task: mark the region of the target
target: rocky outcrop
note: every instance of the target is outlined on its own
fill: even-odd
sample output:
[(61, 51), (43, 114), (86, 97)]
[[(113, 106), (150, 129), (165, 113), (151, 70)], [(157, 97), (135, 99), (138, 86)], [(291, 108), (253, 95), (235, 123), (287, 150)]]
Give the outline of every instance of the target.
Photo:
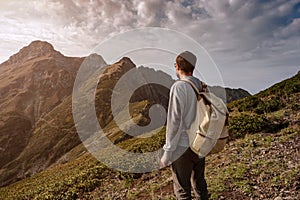
[(31, 133), (34, 128), (36, 122), (43, 116), (50, 112), (55, 107), (60, 104), (63, 100), (71, 94), (73, 85), (77, 71), (84, 58), (78, 58), (66, 57), (54, 49), (52, 45), (46, 42), (39, 41), (35, 41), (28, 46), (23, 48), (16, 54), (11, 56), (9, 60), (0, 65), (0, 107), (1, 111), (0, 118), (0, 161), (0, 169), (18, 157), (28, 143)]
[(28, 62), (33, 59), (38, 58), (45, 56), (57, 57), (62, 56), (62, 54), (54, 49), (54, 48), (50, 43), (43, 41), (32, 41), (28, 46), (24, 47), (17, 53), (11, 56), (10, 56), (9, 60), (4, 63), (4, 64), (8, 65), (17, 64), (23, 64), (24, 62)]
[(240, 88), (236, 89), (228, 88), (229, 87), (224, 88), (219, 86), (210, 86), (209, 85), (208, 90), (213, 93), (217, 96), (221, 98), (224, 102), (229, 103), (236, 100), (246, 97), (251, 96), (251, 94), (245, 90)]

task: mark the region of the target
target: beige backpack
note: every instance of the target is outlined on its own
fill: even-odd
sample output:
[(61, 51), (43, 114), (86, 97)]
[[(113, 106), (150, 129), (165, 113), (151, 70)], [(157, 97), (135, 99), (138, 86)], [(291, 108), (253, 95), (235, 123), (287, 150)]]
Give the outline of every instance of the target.
[(190, 148), (197, 154), (201, 157), (205, 157), (209, 154), (217, 153), (223, 150), (227, 142), (229, 137), (228, 126), (228, 119), (229, 113), (227, 107), (224, 102), (220, 98), (213, 94), (208, 92), (200, 92), (193, 82), (189, 80), (185, 79), (181, 79), (181, 80), (189, 83), (193, 88), (197, 96), (197, 111), (196, 117), (190, 128), (187, 132), (188, 132), (190, 144)]

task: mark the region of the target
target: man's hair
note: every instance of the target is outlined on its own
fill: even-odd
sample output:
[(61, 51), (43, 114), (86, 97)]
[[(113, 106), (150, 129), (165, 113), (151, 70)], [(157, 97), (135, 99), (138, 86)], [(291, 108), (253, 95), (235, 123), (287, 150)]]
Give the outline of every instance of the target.
[(183, 52), (176, 57), (176, 62), (179, 68), (186, 73), (193, 73), (196, 63), (197, 58), (196, 57), (195, 55), (188, 51), (184, 51), (186, 52)]

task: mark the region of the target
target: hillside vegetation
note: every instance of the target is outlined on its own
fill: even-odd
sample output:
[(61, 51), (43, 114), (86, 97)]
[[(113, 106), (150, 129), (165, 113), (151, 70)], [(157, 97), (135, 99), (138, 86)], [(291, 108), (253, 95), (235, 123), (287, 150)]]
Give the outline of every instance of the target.
[(300, 96), (299, 97), (300, 87), (300, 71), (293, 77), (276, 84), (268, 89), (257, 94), (253, 96), (241, 99), (233, 102), (228, 105), (229, 110), (231, 111), (230, 128), (234, 134), (232, 135), (233, 139), (243, 137), (246, 133), (251, 134), (259, 132), (271, 133), (275, 133), (286, 127), (295, 125), (299, 124)]
[[(212, 199), (300, 199), (299, 189), (300, 185), (299, 161), (300, 137), (299, 131), (300, 109), (300, 72), (293, 77), (274, 85), (270, 88), (255, 95), (233, 102), (228, 105), (230, 112), (230, 120), (231, 140), (224, 151), (218, 154), (211, 155), (207, 159), (206, 176)], [(89, 153), (85, 152), (79, 157), (66, 163), (55, 165), (43, 172), (0, 189), (0, 199), (123, 199), (175, 199), (172, 189), (172, 182), (170, 169), (166, 168), (155, 172), (140, 174), (123, 173), (108, 168), (92, 157)], [(164, 143), (165, 128), (157, 134), (147, 138), (132, 138), (119, 142), (119, 146), (129, 151), (139, 152), (152, 151), (161, 148)]]

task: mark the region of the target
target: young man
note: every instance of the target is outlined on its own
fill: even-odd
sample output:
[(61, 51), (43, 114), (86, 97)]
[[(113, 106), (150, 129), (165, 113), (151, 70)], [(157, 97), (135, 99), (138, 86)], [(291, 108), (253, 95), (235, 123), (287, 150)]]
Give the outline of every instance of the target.
[[(182, 81), (176, 81), (170, 89), (170, 94), (167, 118), (166, 137), (166, 142), (163, 148), (164, 149), (164, 153), (161, 159), (161, 165), (164, 167), (171, 163), (174, 191), (177, 199), (191, 199), (191, 189), (193, 188), (197, 199), (205, 200), (208, 199), (208, 195), (207, 186), (204, 175), (205, 163), (205, 158), (199, 158), (189, 147), (189, 140), (187, 132), (195, 118), (196, 114), (196, 109), (197, 97), (192, 87), (189, 83)], [(200, 80), (192, 76), (197, 59), (195, 55), (190, 52), (186, 51), (177, 56), (175, 65), (176, 69), (176, 74), (179, 79), (187, 79), (193, 82), (199, 89), (201, 92), (202, 86)]]

